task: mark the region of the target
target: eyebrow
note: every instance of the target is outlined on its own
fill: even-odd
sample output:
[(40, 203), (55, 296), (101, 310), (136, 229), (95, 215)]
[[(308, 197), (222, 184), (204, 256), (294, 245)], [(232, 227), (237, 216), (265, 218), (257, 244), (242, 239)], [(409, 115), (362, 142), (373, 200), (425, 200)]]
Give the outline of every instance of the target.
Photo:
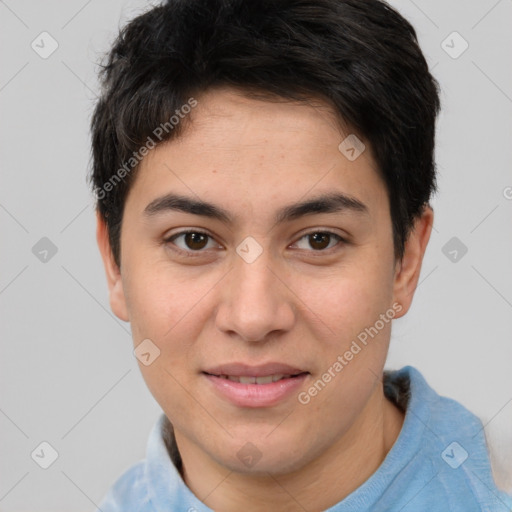
[[(288, 222), (307, 215), (324, 213), (349, 212), (361, 215), (369, 215), (369, 208), (357, 198), (341, 193), (322, 194), (309, 200), (289, 205), (282, 208), (276, 213), (275, 220), (276, 224)], [(202, 216), (220, 221), (227, 224), (233, 223), (233, 218), (227, 210), (211, 203), (176, 194), (171, 193), (155, 199), (144, 208), (144, 214), (147, 218), (170, 211), (179, 211), (190, 214)]]

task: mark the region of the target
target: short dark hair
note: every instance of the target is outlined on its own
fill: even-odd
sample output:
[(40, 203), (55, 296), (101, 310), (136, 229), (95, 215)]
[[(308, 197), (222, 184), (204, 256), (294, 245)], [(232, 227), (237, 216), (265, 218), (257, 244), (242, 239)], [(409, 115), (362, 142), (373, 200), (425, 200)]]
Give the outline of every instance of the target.
[[(395, 10), (381, 0), (169, 0), (134, 19), (121, 30), (100, 72), (102, 90), (92, 118), (92, 168), (90, 179), (97, 198), (97, 208), (106, 223), (114, 259), (120, 266), (120, 235), (124, 204), (141, 157), (139, 150), (151, 141), (153, 145), (179, 136), (187, 122), (186, 116), (178, 123), (170, 122), (196, 95), (218, 85), (236, 87), (248, 95), (307, 102), (318, 97), (330, 105), (342, 126), (346, 125), (370, 146), (389, 196), (395, 258), (402, 260), (406, 241), (414, 222), (437, 189), (434, 155), (436, 117), (440, 109), (439, 88), (420, 49), (414, 28)], [(166, 127), (158, 131), (159, 137), (154, 136), (156, 127)]]

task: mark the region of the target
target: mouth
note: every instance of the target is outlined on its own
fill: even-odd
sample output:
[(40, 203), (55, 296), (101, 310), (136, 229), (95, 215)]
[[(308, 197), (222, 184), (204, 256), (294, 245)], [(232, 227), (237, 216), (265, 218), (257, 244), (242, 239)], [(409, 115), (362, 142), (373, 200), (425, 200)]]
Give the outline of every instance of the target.
[(210, 375), (217, 378), (230, 380), (232, 382), (237, 382), (243, 384), (250, 384), (263, 385), (268, 384), (286, 379), (296, 378), (308, 372), (303, 372), (296, 374), (274, 374), (260, 377), (256, 376), (247, 376), (225, 375), (223, 374), (219, 375), (211, 374), (204, 372), (206, 375)]
[(236, 406), (249, 408), (266, 407), (272, 407), (290, 398), (301, 386), (310, 373), (295, 367), (278, 363), (271, 363), (260, 366), (253, 366), (242, 364), (234, 364), (224, 365), (201, 372), (212, 386), (216, 395)]

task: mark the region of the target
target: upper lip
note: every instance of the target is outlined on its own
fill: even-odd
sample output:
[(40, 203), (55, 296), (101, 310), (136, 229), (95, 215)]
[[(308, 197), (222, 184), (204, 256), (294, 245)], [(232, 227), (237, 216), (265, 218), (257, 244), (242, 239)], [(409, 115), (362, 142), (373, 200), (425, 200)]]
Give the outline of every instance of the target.
[(240, 377), (246, 376), (261, 377), (278, 374), (289, 375), (295, 375), (308, 372), (305, 370), (285, 364), (276, 362), (271, 362), (265, 364), (253, 366), (242, 363), (232, 363), (220, 365), (206, 369), (204, 372), (212, 375), (222, 375)]

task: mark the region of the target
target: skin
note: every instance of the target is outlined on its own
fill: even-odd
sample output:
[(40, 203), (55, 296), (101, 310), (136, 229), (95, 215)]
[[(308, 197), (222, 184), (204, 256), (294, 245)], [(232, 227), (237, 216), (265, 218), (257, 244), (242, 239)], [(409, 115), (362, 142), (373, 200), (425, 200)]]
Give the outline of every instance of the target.
[[(150, 366), (139, 365), (148, 387), (174, 426), (176, 439), (184, 464), (183, 478), (192, 491), (211, 508), (224, 511), (323, 510), (345, 498), (375, 472), (399, 435), (405, 416), (383, 395), (382, 374), (391, 335), (391, 321), (306, 405), (300, 404), (295, 394), (270, 408), (237, 407), (220, 396), (201, 372), (212, 365), (239, 361), (254, 365), (276, 360), (310, 372), (299, 391), (309, 390), (366, 327), (372, 326), (393, 304), (402, 306), (395, 318), (403, 316), (410, 307), (433, 222), (433, 211), (427, 206), (408, 239), (403, 260), (395, 262), (388, 197), (369, 147), (354, 161), (349, 161), (337, 148), (350, 131), (343, 132), (327, 106), (249, 99), (235, 89), (219, 88), (200, 95), (182, 137), (156, 147), (144, 158), (126, 201), (121, 234), (121, 265), (114, 264), (104, 221), (98, 216), (97, 238), (107, 274), (112, 311), (121, 319), (131, 323), (135, 346), (149, 337), (162, 353)], [(353, 196), (368, 206), (367, 216), (348, 211), (307, 215), (283, 224), (274, 224), (274, 213), (282, 207), (333, 190)], [(207, 201), (226, 209), (236, 220), (229, 224), (197, 215), (170, 210), (148, 218), (143, 212), (147, 205), (168, 191)], [(190, 227), (207, 232), (211, 237), (196, 258), (179, 255), (176, 250), (192, 252), (198, 245), (187, 244), (184, 236), (165, 242), (168, 237)], [(246, 263), (235, 250), (245, 237), (252, 236), (264, 251), (253, 263)], [(346, 244), (331, 236), (328, 248), (319, 250), (305, 233), (329, 231), (346, 239)], [(236, 454), (250, 440), (262, 456), (252, 467), (247, 467)]]

